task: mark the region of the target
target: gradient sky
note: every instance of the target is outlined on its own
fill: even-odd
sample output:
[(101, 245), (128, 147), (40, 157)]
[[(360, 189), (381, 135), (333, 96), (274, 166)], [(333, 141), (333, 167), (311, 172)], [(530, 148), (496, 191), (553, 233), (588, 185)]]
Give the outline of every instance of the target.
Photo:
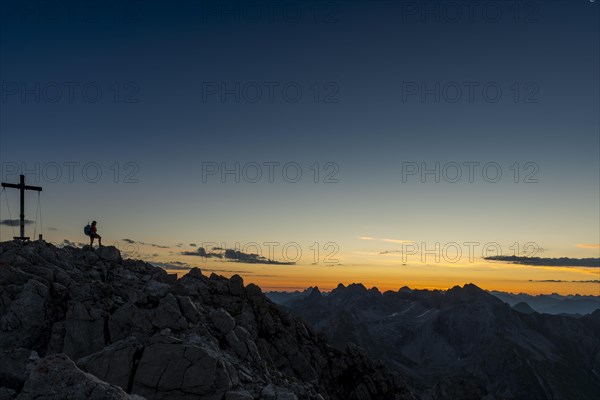
[[(26, 169), (28, 183), (42, 185), (43, 232), (47, 241), (85, 241), (81, 227), (96, 218), (105, 244), (116, 244), (141, 258), (184, 266), (197, 265), (229, 276), (235, 271), (269, 289), (300, 288), (316, 284), (326, 289), (342, 283), (358, 282), (390, 290), (403, 286), (444, 288), (473, 281), (484, 288), (513, 291), (600, 294), (600, 268), (515, 266), (481, 259), (485, 243), (498, 243), (504, 255), (511, 255), (517, 242), (520, 254), (544, 257), (600, 257), (600, 225), (600, 3), (587, 0), (515, 2), (375, 1), (214, 2), (0, 1), (0, 158), (2, 181), (17, 181), (20, 168)], [(251, 243), (259, 243), (264, 256), (270, 243), (276, 241), (274, 259), (284, 260), (281, 250), (288, 243), (303, 251), (295, 266), (234, 264), (178, 254), (209, 242), (254, 252)], [(433, 255), (412, 254), (403, 259), (402, 242), (449, 250), (436, 261)], [(467, 253), (466, 242), (475, 242), (475, 259), (451, 262), (455, 242)], [(439, 162), (440, 182), (433, 175), (406, 175), (410, 167), (433, 169)], [(37, 193), (28, 193), (27, 215), (35, 220)], [(17, 214), (17, 191), (6, 191), (13, 219)], [(221, 178), (221, 166), (232, 169), (240, 165), (239, 183), (231, 173)], [(10, 226), (0, 227), (2, 241), (13, 236)], [(10, 219), (4, 193), (1, 219)], [(475, 161), (473, 183), (468, 180), (469, 163)], [(253, 183), (257, 165), (261, 166), (262, 178)], [(463, 178), (452, 182), (459, 164)], [(273, 182), (269, 182), (269, 162), (274, 168)], [(129, 246), (125, 238), (147, 244)], [(493, 183), (498, 166), (503, 175)], [(303, 175), (294, 183), (298, 166)]]

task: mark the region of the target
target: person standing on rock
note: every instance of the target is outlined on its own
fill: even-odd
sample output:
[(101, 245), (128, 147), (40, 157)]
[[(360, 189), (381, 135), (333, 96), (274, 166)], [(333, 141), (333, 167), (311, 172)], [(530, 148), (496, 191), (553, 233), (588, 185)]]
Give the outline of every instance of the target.
[(93, 221), (91, 225), (90, 234), (90, 247), (92, 247), (95, 238), (98, 238), (99, 246), (100, 247), (102, 247), (101, 238), (101, 236), (97, 234), (97, 229), (96, 224), (97, 226), (97, 221)]

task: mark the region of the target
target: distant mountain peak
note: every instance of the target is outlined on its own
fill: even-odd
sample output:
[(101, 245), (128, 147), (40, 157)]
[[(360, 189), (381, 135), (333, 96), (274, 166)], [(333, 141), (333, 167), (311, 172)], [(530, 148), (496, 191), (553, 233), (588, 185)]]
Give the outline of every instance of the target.
[(369, 293), (374, 294), (381, 294), (380, 290), (376, 287), (373, 287), (367, 291), (369, 291)]
[(487, 302), (497, 302), (501, 303), (501, 301), (477, 286), (476, 284), (469, 283), (461, 287), (457, 285), (453, 287), (446, 292), (446, 299), (450, 301), (457, 302), (472, 302), (476, 301)]
[(321, 292), (318, 287), (319, 286), (316, 286), (312, 288), (308, 297), (310, 299), (320, 299), (322, 296)]

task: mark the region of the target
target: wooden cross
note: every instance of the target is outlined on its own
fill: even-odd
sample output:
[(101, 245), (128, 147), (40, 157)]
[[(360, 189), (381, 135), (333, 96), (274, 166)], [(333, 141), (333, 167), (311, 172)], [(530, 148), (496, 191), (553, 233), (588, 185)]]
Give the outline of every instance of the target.
[(31, 190), (41, 192), (43, 188), (35, 186), (25, 186), (25, 176), (20, 174), (20, 184), (13, 184), (1, 182), (1, 186), (4, 188), (15, 188), (20, 190), (20, 237), (14, 237), (14, 239), (23, 240), (29, 240), (29, 237), (25, 237), (25, 216), (24, 212), (25, 206), (25, 190)]

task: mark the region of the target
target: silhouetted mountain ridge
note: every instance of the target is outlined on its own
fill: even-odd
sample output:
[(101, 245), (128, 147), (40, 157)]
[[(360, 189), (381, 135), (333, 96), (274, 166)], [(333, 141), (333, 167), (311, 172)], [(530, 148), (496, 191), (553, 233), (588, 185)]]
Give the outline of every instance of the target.
[(368, 357), (363, 350), (352, 344), (337, 349), (312, 330), (299, 318), (275, 305), (253, 284), (245, 285), (241, 277), (235, 275), (229, 279), (213, 274), (206, 276), (196, 267), (178, 280), (161, 269), (139, 260), (123, 260), (117, 248), (108, 246), (90, 252), (89, 245), (82, 249), (70, 247), (58, 248), (41, 241), (26, 243), (13, 241), (0, 243), (0, 400), (72, 399), (77, 400), (274, 400), (418, 399), (407, 387), (400, 375)]
[(414, 383), (431, 399), (529, 399), (584, 400), (593, 399), (600, 390), (600, 324), (598, 311), (578, 318), (535, 313), (524, 313), (511, 307), (497, 297), (473, 284), (454, 287), (445, 291), (403, 289), (381, 293), (377, 290), (370, 290), (361, 284), (356, 283), (348, 286), (338, 285), (329, 295), (295, 299), (287, 303), (288, 307), (337, 344), (355, 343), (364, 348), (374, 357), (383, 359), (389, 366), (412, 378)]

